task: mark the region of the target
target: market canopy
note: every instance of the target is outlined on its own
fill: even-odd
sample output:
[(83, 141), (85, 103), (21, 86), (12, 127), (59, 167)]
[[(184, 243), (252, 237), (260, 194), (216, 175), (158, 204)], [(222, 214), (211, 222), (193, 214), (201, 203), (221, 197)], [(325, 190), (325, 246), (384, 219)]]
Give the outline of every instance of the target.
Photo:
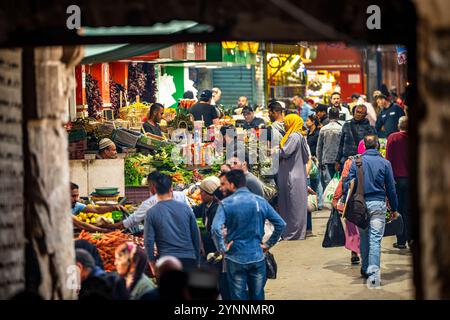
[[(190, 32), (196, 32), (201, 31), (209, 26), (199, 24), (194, 21), (172, 21), (164, 24), (158, 23), (150, 27), (135, 27), (131, 26), (121, 27), (105, 27), (95, 28), (87, 27), (83, 28), (81, 33), (85, 37), (112, 36), (122, 35), (123, 36), (148, 35), (165, 35), (174, 34), (185, 31)], [(102, 45), (87, 45), (85, 48), (85, 56), (80, 64), (87, 64), (116, 61), (144, 55), (148, 53), (160, 50), (171, 46), (171, 43), (150, 43), (148, 44), (136, 44)]]
[[(88, 64), (106, 62), (111, 62), (125, 59), (146, 54), (150, 52), (157, 51), (168, 47), (173, 45), (169, 43), (161, 44), (152, 43), (154, 44), (128, 44), (116, 46), (112, 45), (108, 46), (101, 45), (102, 48), (94, 48), (98, 46), (87, 46), (86, 50), (86, 54), (80, 64)], [(87, 55), (91, 52), (96, 52), (100, 52), (95, 54)]]

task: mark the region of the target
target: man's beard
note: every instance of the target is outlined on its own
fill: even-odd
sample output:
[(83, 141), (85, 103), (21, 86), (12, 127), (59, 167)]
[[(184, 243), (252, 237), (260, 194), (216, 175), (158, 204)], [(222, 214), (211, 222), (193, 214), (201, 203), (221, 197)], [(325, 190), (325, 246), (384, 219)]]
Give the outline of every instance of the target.
[(228, 190), (225, 190), (222, 192), (225, 198), (226, 197), (227, 197), (233, 194), (234, 192), (231, 191), (227, 189)]

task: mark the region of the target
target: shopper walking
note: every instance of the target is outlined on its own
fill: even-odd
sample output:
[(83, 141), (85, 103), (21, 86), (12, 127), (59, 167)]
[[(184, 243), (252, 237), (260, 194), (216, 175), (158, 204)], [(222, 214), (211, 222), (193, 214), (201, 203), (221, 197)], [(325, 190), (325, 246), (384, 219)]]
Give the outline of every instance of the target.
[[(221, 181), (221, 187), (226, 193), (231, 195), (224, 199), (218, 209), (212, 225), (212, 230), (216, 245), (224, 255), (230, 291), (231, 300), (264, 300), (264, 288), (266, 281), (266, 270), (264, 253), (277, 243), (286, 224), (278, 214), (265, 199), (250, 192), (246, 186), (246, 178), (242, 170), (230, 170)], [(266, 218), (273, 224), (274, 230), (268, 241), (263, 244), (264, 228)], [(222, 232), (222, 225), (227, 229), (226, 244)]]
[(367, 109), (365, 105), (359, 105), (355, 107), (354, 118), (343, 125), (342, 132), (339, 145), (338, 153), (336, 159), (336, 171), (342, 172), (341, 171), (344, 163), (348, 157), (353, 156), (357, 154), (358, 146), (361, 140), (363, 140), (366, 135), (372, 134), (376, 134), (375, 128), (370, 125), (369, 120), (366, 119), (367, 113)]
[(291, 114), (285, 117), (285, 121), (286, 133), (280, 143), (280, 159), (278, 175), (278, 185), (279, 189), (278, 204), (281, 217), (286, 221), (287, 225), (282, 236), (284, 240), (303, 240), (306, 236), (307, 208), (307, 180), (306, 165), (310, 159), (310, 155), (305, 137), (303, 135), (303, 121), (297, 114)]
[(404, 116), (399, 119), (398, 128), (400, 132), (393, 133), (387, 138), (386, 153), (386, 159), (390, 161), (391, 163), (396, 184), (396, 190), (398, 197), (399, 204), (398, 206), (400, 214), (402, 214), (404, 225), (403, 233), (398, 235), (397, 236), (397, 242), (393, 244), (395, 248), (402, 249), (406, 249), (406, 243), (410, 244), (411, 236), (411, 220), (409, 206), (409, 177), (408, 154), (408, 118)]
[[(390, 162), (384, 159), (378, 151), (379, 147), (378, 137), (375, 135), (369, 135), (364, 138), (364, 142), (366, 150), (362, 156), (362, 165), (364, 184), (363, 183), (364, 196), (369, 215), (369, 225), (367, 229), (359, 228), (360, 237), (361, 267), (361, 274), (367, 278), (371, 287), (376, 287), (380, 285), (381, 281), (380, 261), (381, 259), (381, 243), (384, 232), (386, 220), (386, 197), (388, 198), (394, 217), (398, 215), (397, 210), (398, 202), (392, 168)], [(358, 171), (355, 159), (351, 166), (347, 182), (345, 183), (344, 194), (347, 194), (349, 183), (353, 178), (357, 182)]]
[(329, 115), (330, 122), (321, 129), (319, 135), (317, 147), (317, 157), (321, 174), (321, 182), (323, 187), (326, 188), (326, 187), (336, 173), (335, 162), (339, 150), (339, 146), (342, 132), (343, 124), (339, 120), (339, 110), (335, 108), (330, 108)]

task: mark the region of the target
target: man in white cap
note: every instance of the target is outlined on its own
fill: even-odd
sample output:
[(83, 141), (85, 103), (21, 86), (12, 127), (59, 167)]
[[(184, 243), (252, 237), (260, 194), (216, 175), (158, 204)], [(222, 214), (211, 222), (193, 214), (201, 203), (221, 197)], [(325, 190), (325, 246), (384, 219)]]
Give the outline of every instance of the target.
[(96, 156), (97, 159), (116, 159), (117, 157), (117, 153), (116, 146), (113, 141), (107, 138), (104, 138), (100, 140), (99, 145), (99, 151), (97, 155)]

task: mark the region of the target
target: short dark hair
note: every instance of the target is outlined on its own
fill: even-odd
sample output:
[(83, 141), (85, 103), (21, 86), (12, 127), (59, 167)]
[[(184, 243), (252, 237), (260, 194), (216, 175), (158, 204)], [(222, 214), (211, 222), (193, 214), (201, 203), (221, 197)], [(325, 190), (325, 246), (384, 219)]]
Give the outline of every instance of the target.
[(76, 262), (81, 264), (83, 267), (91, 269), (94, 269), (95, 265), (95, 263), (94, 259), (90, 253), (87, 250), (83, 249), (77, 249), (75, 250), (76, 256)]
[(371, 135), (366, 135), (364, 138), (364, 143), (366, 150), (373, 149), (378, 149), (379, 143), (378, 136), (373, 134), (369, 134)]
[(153, 114), (157, 112), (160, 108), (164, 108), (165, 107), (161, 104), (156, 102), (152, 104), (149, 111), (148, 118), (151, 118)]
[(329, 106), (327, 105), (322, 104), (318, 104), (315, 109), (316, 113), (319, 112), (323, 112), (327, 113), (328, 111)]
[(72, 190), (79, 189), (79, 186), (76, 184), (72, 182), (70, 183), (71, 189)]
[[(227, 172), (221, 172), (219, 176), (220, 178), (226, 176)], [(230, 169), (230, 171), (231, 171), (231, 170)]]
[(225, 136), (227, 132), (227, 130), (235, 130), (235, 129), (234, 125), (225, 125), (220, 128), (220, 133), (221, 131), (222, 136)]
[(376, 95), (375, 100), (381, 99), (383, 99), (387, 100), (387, 96), (383, 94), (381, 94), (377, 96)]
[(340, 98), (341, 96), (342, 95), (338, 92), (333, 92), (330, 97), (331, 98), (335, 95), (339, 95)]
[(189, 91), (184, 92), (183, 97), (183, 99), (194, 99), (194, 95), (193, 92), (188, 90)]
[(273, 112), (283, 112), (283, 108), (281, 104), (279, 102), (275, 101), (273, 102), (272, 102), (268, 105), (268, 109)]
[(253, 112), (254, 112), (253, 108), (249, 106), (245, 106), (244, 108), (243, 106), (242, 113), (243, 114)]
[(311, 120), (317, 127), (319, 123), (318, 116), (317, 118), (316, 114), (309, 114), (307, 118)]
[(162, 174), (158, 171), (156, 170), (148, 174), (147, 179), (148, 182), (156, 182), (158, 177)]
[(334, 107), (333, 107), (331, 108), (330, 108), (328, 113), (330, 121), (331, 120), (339, 119), (340, 113), (339, 109), (338, 109)]
[(245, 187), (246, 185), (246, 178), (244, 172), (241, 170), (232, 170), (228, 172), (227, 172), (225, 176), (229, 183), (231, 183), (237, 188)]
[(166, 194), (169, 192), (172, 185), (172, 178), (169, 176), (165, 174), (160, 173), (160, 175), (156, 178), (155, 185), (157, 194), (160, 195)]

